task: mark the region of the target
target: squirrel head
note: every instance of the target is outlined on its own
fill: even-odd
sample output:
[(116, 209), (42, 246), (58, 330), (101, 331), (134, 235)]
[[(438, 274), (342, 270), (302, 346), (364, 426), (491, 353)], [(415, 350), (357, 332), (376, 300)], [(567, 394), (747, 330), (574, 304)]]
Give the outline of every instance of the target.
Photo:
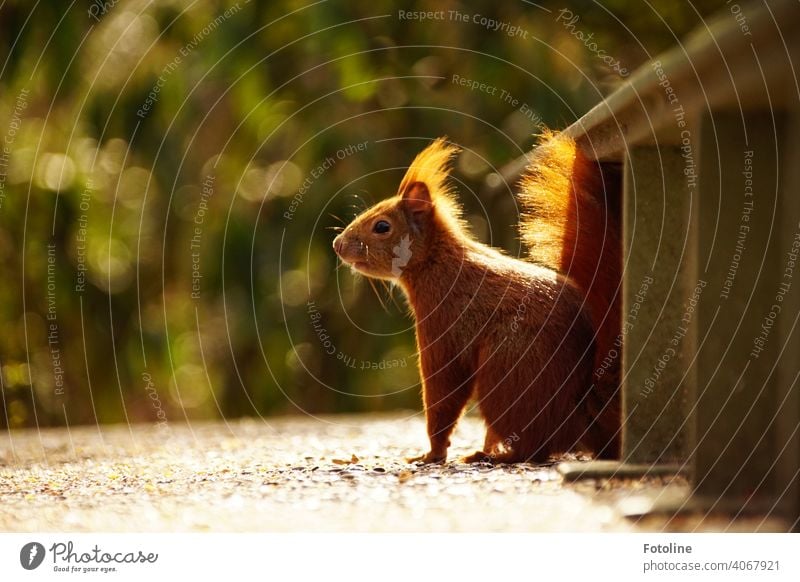
[(445, 138), (439, 138), (416, 156), (400, 184), (397, 194), (369, 208), (356, 217), (333, 241), (334, 250), (341, 259), (357, 272), (373, 278), (396, 280), (405, 272), (409, 272), (417, 266), (424, 263), (429, 254), (432, 235), (439, 229), (448, 229), (453, 232), (461, 233), (460, 208), (448, 186), (449, 162), (460, 149), (446, 142)]

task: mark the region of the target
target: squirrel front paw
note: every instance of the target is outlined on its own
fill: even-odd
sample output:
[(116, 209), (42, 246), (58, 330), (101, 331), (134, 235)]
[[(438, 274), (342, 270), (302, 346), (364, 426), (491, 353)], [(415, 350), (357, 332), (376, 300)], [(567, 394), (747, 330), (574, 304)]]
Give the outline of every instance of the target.
[(428, 453), (415, 457), (407, 458), (407, 462), (410, 463), (421, 462), (425, 464), (441, 463), (445, 462), (447, 457), (446, 453), (434, 453), (434, 451), (429, 451)]

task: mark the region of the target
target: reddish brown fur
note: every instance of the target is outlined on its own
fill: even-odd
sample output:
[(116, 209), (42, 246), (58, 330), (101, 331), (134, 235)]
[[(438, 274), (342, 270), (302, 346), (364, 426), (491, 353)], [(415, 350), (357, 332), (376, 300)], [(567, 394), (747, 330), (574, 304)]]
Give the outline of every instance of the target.
[(547, 267), (511, 258), (470, 238), (461, 222), (459, 207), (447, 185), (447, 162), (458, 150), (438, 139), (415, 159), (402, 182), (398, 194), (361, 213), (333, 242), (337, 253), (357, 271), (371, 277), (397, 280), (404, 290), (415, 317), (430, 451), (416, 459), (431, 463), (446, 459), (449, 437), (469, 398), (475, 396), (488, 428), (484, 448), (467, 460), (486, 458), (500, 462), (545, 461), (549, 456), (569, 450), (582, 442), (595, 447), (600, 440), (592, 421), (597, 411), (598, 396), (592, 386), (594, 334), (590, 312), (584, 311), (584, 294), (573, 279)]

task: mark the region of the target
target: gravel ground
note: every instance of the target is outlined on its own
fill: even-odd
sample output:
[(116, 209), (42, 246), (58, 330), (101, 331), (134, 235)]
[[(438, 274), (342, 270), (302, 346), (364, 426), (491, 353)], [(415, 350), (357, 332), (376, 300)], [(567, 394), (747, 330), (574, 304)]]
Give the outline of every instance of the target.
[(452, 441), (451, 462), (444, 465), (420, 466), (404, 463), (406, 457), (424, 452), (426, 441), (423, 421), (418, 414), (268, 419), (156, 427), (147, 425), (16, 431), (0, 441), (0, 531), (511, 531), (778, 530), (786, 526), (772, 520), (686, 519), (679, 522), (652, 517), (635, 523), (622, 517), (619, 508), (636, 500), (685, 496), (689, 488), (682, 479), (608, 480), (564, 484), (553, 466), (462, 464), (456, 458), (474, 451), (482, 441), (482, 426), (476, 418), (463, 418)]

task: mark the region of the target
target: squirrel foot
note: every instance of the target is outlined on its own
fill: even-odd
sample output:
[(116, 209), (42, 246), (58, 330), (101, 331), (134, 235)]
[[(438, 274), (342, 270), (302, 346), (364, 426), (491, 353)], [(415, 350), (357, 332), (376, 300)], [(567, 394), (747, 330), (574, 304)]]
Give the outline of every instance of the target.
[(462, 460), (465, 463), (494, 463), (494, 455), (487, 453), (483, 451), (477, 451), (470, 455), (464, 457)]
[(419, 456), (406, 459), (408, 463), (423, 462), (421, 463), (427, 464), (442, 463), (446, 461), (446, 453), (434, 453), (432, 450), (427, 453)]

